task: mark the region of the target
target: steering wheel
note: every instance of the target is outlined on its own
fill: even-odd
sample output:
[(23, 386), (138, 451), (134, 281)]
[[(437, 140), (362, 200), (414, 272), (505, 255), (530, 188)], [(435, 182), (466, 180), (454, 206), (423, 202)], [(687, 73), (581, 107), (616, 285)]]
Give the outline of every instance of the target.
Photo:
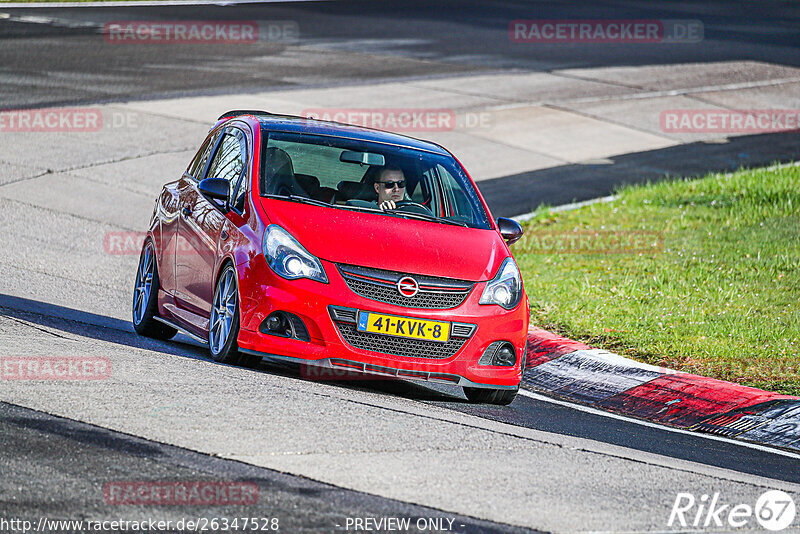
[(406, 211), (412, 213), (416, 213), (424, 215), (433, 215), (432, 211), (423, 205), (410, 200), (402, 200), (396, 202), (396, 207), (393, 211)]

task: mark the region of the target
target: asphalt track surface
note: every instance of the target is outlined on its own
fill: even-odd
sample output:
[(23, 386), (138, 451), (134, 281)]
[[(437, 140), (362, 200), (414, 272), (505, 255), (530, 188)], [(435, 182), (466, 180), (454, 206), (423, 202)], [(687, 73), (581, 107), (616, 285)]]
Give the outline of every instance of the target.
[(25, 498), (2, 502), (3, 518), (107, 518), (114, 520), (117, 505), (102, 498), (104, 485), (120, 480), (223, 481), (257, 484), (259, 501), (255, 505), (195, 506), (160, 506), (158, 511), (140, 514), (140, 520), (171, 521), (177, 526), (180, 519), (256, 517), (260, 528), (263, 519), (279, 519), (279, 530), (286, 532), (324, 532), (344, 530), (347, 518), (404, 517), (413, 520), (444, 519), (458, 531), (466, 533), (533, 532), (528, 529), (497, 524), (353, 491), (274, 471), (205, 455), (16, 406), (0, 403), (0, 444), (3, 448), (4, 481), (2, 490), (10, 494), (14, 487), (26, 487)]
[[(0, 21), (0, 75), (3, 107), (31, 106), (204, 93), (247, 91), (296, 86), (328, 85), (395, 78), (516, 69), (547, 71), (555, 69), (655, 65), (742, 60), (746, 59), (800, 67), (800, 8), (793, 2), (762, 1), (755, 10), (751, 4), (735, 2), (682, 3), (621, 1), (605, 4), (590, 2), (534, 2), (418, 1), (398, 2), (312, 2), (202, 6), (54, 9), (5, 9), (11, 17)], [(521, 46), (508, 38), (509, 21), (520, 19), (702, 19), (707, 46), (681, 44), (652, 46), (617, 44), (611, 46), (567, 45)], [(181, 20), (227, 20), (296, 21), (299, 35), (290, 42), (265, 42), (258, 45), (97, 46), (96, 32), (105, 22), (125, 20)], [(40, 24), (24, 19), (25, 15), (54, 19)], [(289, 47), (295, 52), (288, 58), (280, 53)]]
[[(787, 456), (746, 446), (595, 415), (521, 395), (508, 407), (468, 405), (457, 388), (400, 381), (351, 380), (334, 382), (309, 382), (295, 367), (264, 363), (257, 370), (241, 370), (209, 362), (204, 348), (183, 337), (167, 343), (140, 339), (121, 321), (2, 296), (0, 302), (5, 319), (0, 326), (0, 338), (12, 354), (20, 354), (19, 346), (38, 346), (27, 354), (67, 354), (71, 344), (78, 353), (111, 356), (116, 378), (130, 387), (97, 391), (91, 386), (6, 385), (0, 410), (3, 477), (0, 481), (0, 511), (4, 517), (66, 519), (140, 519), (176, 520), (200, 517), (279, 517), (283, 531), (341, 532), (348, 517), (444, 518), (459, 526), (457, 532), (524, 532), (519, 522), (546, 531), (608, 530), (659, 531), (656, 525), (665, 524), (670, 502), (644, 500), (652, 515), (652, 525), (641, 524), (641, 512), (624, 508), (633, 504), (605, 503), (610, 512), (624, 514), (617, 525), (604, 518), (596, 523), (568, 523), (522, 520), (511, 516), (505, 521), (485, 521), (486, 510), (470, 507), (474, 513), (453, 513), (450, 506), (416, 506), (398, 499), (375, 496), (369, 490), (351, 491), (309, 472), (296, 477), (297, 466), (276, 470), (253, 465), (252, 457), (210, 452), (202, 446), (168, 446), (188, 442), (175, 433), (192, 431), (211, 444), (220, 441), (211, 428), (223, 428), (223, 448), (242, 437), (238, 427), (251, 427), (262, 439), (273, 440), (272, 432), (294, 433), (283, 423), (269, 423), (271, 409), (286, 410), (292, 391), (300, 385), (310, 397), (302, 408), (323, 412), (309, 438), (329, 424), (358, 442), (371, 442), (360, 433), (372, 427), (383, 428), (393, 449), (396, 437), (430, 439), (432, 448), (441, 448), (437, 437), (420, 428), (419, 416), (455, 421), (447, 412), (469, 415), (471, 427), (478, 420), (501, 423), (502, 427), (487, 429), (495, 438), (529, 429), (536, 434), (527, 438), (553, 445), (572, 456), (547, 470), (551, 451), (532, 448), (528, 461), (514, 454), (512, 462), (531, 462), (546, 483), (528, 498), (539, 503), (538, 490), (558, 501), (563, 491), (569, 497), (575, 476), (586, 476), (589, 488), (608, 487), (640, 506), (639, 497), (626, 494), (612, 479), (620, 476), (631, 493), (646, 492), (641, 486), (656, 471), (667, 470), (668, 480), (652, 479), (649, 484), (677, 484), (668, 477), (679, 476), (678, 490), (697, 485), (700, 491), (722, 490), (727, 495), (767, 488), (794, 489), (800, 481), (797, 455)], [(101, 488), (110, 481), (246, 481), (258, 484), (260, 499), (255, 506), (121, 506), (105, 503)], [(204, 401), (235, 405), (215, 421), (207, 420), (208, 431), (182, 425), (184, 406)], [(345, 470), (366, 471), (365, 477), (382, 478), (373, 470), (394, 470), (381, 451), (355, 468), (343, 450), (322, 461), (327, 465), (341, 461)], [(382, 408), (384, 415), (357, 416), (356, 426), (344, 416), (354, 405), (339, 401), (333, 408), (314, 397), (323, 394)], [(279, 403), (265, 403), (265, 412), (250, 404), (234, 407), (255, 387), (278, 388)], [(507, 480), (513, 487), (529, 495), (533, 474), (519, 463), (520, 477)], [(328, 444), (291, 444), (313, 464), (314, 450), (328, 449)], [(136, 418), (146, 426), (137, 430), (115, 431)], [(591, 513), (598, 495), (578, 493)], [(178, 367), (189, 384), (178, 384), (169, 368)], [(242, 386), (225, 388), (234, 371)], [(125, 357), (141, 368), (127, 375)], [(470, 471), (481, 468), (481, 460), (467, 459)], [(444, 467), (464, 477), (457, 461)], [(43, 413), (68, 414), (91, 424)], [(602, 465), (611, 460), (623, 462), (622, 468)], [(398, 421), (385, 427), (388, 412)], [(85, 404), (93, 405), (94, 416), (86, 412)], [(299, 419), (292, 424), (302, 428), (308, 424)], [(536, 516), (552, 513), (547, 505)], [(475, 472), (475, 480), (484, 480), (487, 475)], [(96, 420), (97, 414), (108, 414), (108, 420)], [(423, 475), (426, 485), (438, 483)], [(26, 307), (38, 313), (19, 312)]]
[[(316, 382), (305, 380), (296, 369), (264, 364), (258, 370), (239, 370), (209, 362), (204, 350), (184, 338), (168, 344), (138, 338), (115, 316), (13, 295), (0, 289), (0, 335), (5, 355), (68, 353), (111, 355), (125, 372), (112, 390), (4, 384), (0, 406), (0, 517), (117, 518), (121, 509), (103, 503), (102, 484), (114, 480), (255, 480), (263, 498), (246, 515), (280, 517), (285, 531), (340, 531), (346, 517), (448, 517), (465, 532), (526, 532), (522, 525), (543, 530), (663, 531), (675, 492), (695, 488), (698, 494), (720, 489), (743, 500), (774, 486), (796, 491), (800, 473), (797, 457), (640, 425), (522, 396), (508, 407), (472, 406), (457, 390), (398, 381)], [(528, 3), (327, 2), (216, 7), (82, 8), (80, 15), (68, 10), (1, 9), (13, 16), (0, 20), (0, 102), (3, 108), (86, 103), (196, 94), (216, 94), (291, 87), (325, 87), (382, 80), (522, 69), (544, 71), (556, 68), (628, 66), (751, 59), (790, 66), (800, 66), (797, 3), (761, 2), (758, 9), (735, 3), (686, 4), (617, 2), (611, 7), (585, 3), (532, 4)], [(379, 421), (368, 417), (358, 423), (344, 417), (355, 399), (391, 420), (384, 433), (399, 443), (412, 435), (430, 441), (430, 449), (446, 449), (437, 438), (454, 430), (440, 422), (425, 428), (418, 419), (431, 418), (480, 430), (487, 445), (463, 451), (463, 461), (444, 465), (468, 487), (479, 481), (494, 489), (469, 488), (485, 498), (484, 504), (430, 496), (455, 487), (413, 471), (432, 469), (443, 457), (425, 457), (403, 470), (386, 455), (354, 460), (335, 450), (314, 465), (315, 442), (301, 445), (308, 465), (287, 460), (295, 452), (287, 446), (270, 459), (239, 454), (221, 430), (224, 420), (201, 422), (209, 407), (170, 405), (171, 396), (223, 404), (224, 415), (257, 432), (262, 418), (263, 429), (296, 437), (303, 432), (247, 403), (228, 405), (241, 391), (251, 393), (261, 387), (291, 399), (298, 387), (309, 399), (304, 407), (321, 414), (312, 421), (324, 421), (371, 444), (361, 430)], [(489, 36), (506, 33), (509, 19), (588, 18), (702, 18), (710, 47), (544, 47), (533, 53)], [(299, 43), (267, 43), (245, 51), (237, 47), (142, 47), (125, 50), (95, 46), (95, 27), (75, 27), (70, 20), (155, 19), (298, 20), (301, 30)], [(149, 517), (235, 516), (242, 511), (216, 507), (156, 508), (134, 510)], [(500, 468), (503, 450), (515, 462), (527, 453), (540, 471), (534, 475), (524, 465), (493, 477), (480, 469)], [(196, 387), (162, 393), (156, 381), (163, 376), (182, 374)], [(403, 479), (422, 481), (416, 497), (404, 489)], [(33, 293), (51, 291), (39, 277), (32, 276)], [(33, 238), (19, 247), (50, 246), (46, 239)], [(235, 380), (238, 388), (227, 391), (219, 375)], [(649, 494), (648, 484), (664, 484), (664, 493)], [(49, 19), (43, 24), (19, 18), (33, 14)], [(509, 437), (537, 442), (530, 451)], [(346, 472), (325, 470), (340, 460)], [(198, 427), (179, 426), (190, 414)], [(583, 513), (571, 509), (574, 498), (583, 503)], [(598, 498), (604, 486), (618, 493)], [(291, 60), (276, 52), (292, 47)], [(596, 480), (575, 481), (583, 474)], [(239, 440), (246, 435), (229, 430)], [(325, 428), (324, 436), (339, 435)]]
[[(699, 3), (619, 1), (605, 4), (589, 2), (424, 2), (364, 2), (311, 2), (157, 7), (5, 8), (0, 3), (0, 107), (7, 109), (205, 95), (249, 94), (258, 91), (340, 87), (394, 80), (434, 80), (439, 78), (502, 73), (551, 73), (576, 85), (604, 83), (620, 96), (633, 91), (680, 95), (682, 88), (710, 88), (674, 103), (677, 108), (698, 107), (797, 109), (800, 89), (796, 67), (800, 66), (800, 8), (794, 2), (760, 1), (757, 8), (738, 2), (707, 2)], [(612, 194), (615, 186), (672, 176), (686, 176), (794, 160), (799, 132), (775, 132), (740, 136), (726, 143), (702, 137), (680, 145), (637, 150), (609, 159), (574, 160), (492, 176), (478, 184), (497, 216), (523, 215), (542, 203), (556, 205)], [(694, 20), (703, 23), (704, 38), (700, 43), (652, 44), (520, 44), (509, 39), (509, 22), (518, 19), (597, 19)], [(218, 45), (108, 44), (99, 37), (105, 24), (115, 21), (178, 21), (182, 20), (258, 21), (261, 27), (289, 22), (297, 31), (248, 45)], [(660, 134), (646, 124), (647, 104), (635, 105), (635, 101), (587, 103), (570, 103), (569, 112), (627, 125), (637, 131)], [(582, 91), (566, 86), (544, 104), (552, 110), (562, 109), (557, 94), (580, 97)], [(526, 155), (480, 147), (486, 158), (518, 159)], [(785, 69), (762, 81), (756, 73), (766, 65)], [(560, 144), (604, 142), (600, 133), (595, 138), (559, 139)], [(595, 69), (616, 69), (610, 78)], [(747, 93), (742, 100), (729, 83)], [(760, 83), (785, 84), (773, 89)], [(709, 100), (707, 91), (720, 91)], [(556, 132), (558, 125), (542, 125)], [(469, 96), (471, 86), (460, 88)]]

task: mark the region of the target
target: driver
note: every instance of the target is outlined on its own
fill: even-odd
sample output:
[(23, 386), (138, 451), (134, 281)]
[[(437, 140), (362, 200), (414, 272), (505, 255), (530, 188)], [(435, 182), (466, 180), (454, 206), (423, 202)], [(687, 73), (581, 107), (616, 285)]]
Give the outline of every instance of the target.
[(386, 167), (381, 170), (374, 184), (378, 197), (377, 202), (380, 209), (384, 211), (396, 209), (397, 203), (405, 199), (406, 187), (406, 182), (404, 174), (401, 169), (393, 167)]

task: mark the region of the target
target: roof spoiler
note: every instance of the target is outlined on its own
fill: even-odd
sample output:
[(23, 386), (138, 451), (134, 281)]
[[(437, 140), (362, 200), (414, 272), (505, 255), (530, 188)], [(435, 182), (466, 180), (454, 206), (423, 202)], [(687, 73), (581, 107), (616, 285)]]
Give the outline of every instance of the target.
[(265, 111), (257, 110), (231, 110), (221, 115), (217, 120), (222, 120), (224, 119), (242, 115), (252, 115), (257, 116), (261, 115), (270, 116), (274, 114)]
[(260, 110), (232, 110), (223, 114), (217, 119), (218, 121), (238, 116), (245, 115), (261, 116), (274, 117), (297, 118), (303, 119), (305, 117), (290, 115), (271, 113), (266, 111)]

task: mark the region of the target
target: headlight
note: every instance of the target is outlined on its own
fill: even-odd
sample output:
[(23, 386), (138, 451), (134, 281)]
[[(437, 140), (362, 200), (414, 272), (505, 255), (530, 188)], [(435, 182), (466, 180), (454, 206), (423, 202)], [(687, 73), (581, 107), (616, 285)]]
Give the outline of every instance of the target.
[(518, 269), (513, 259), (509, 256), (501, 265), (497, 275), (487, 283), (485, 287), (479, 302), (481, 304), (497, 304), (508, 310), (512, 309), (518, 305), (522, 296), (522, 280)]
[(263, 242), (263, 253), (269, 265), (276, 274), (287, 279), (294, 279), (307, 278), (325, 283), (329, 282), (319, 259), (311, 254), (294, 238), (285, 230), (279, 226), (273, 224), (268, 226), (265, 232)]

